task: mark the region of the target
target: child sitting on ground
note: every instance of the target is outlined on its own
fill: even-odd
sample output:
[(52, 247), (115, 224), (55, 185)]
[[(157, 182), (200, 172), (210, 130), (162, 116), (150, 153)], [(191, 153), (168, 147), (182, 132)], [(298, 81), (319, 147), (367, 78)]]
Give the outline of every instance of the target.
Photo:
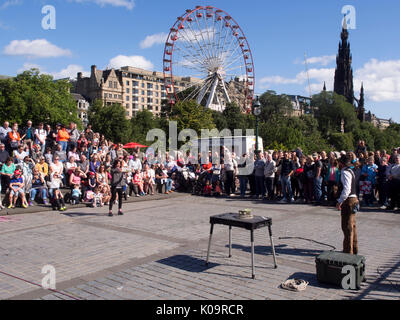
[(59, 173), (55, 172), (50, 175), (49, 191), (51, 198), (52, 206), (53, 210), (65, 211), (66, 209), (64, 198), (60, 190), (60, 188), (62, 176), (61, 176), (57, 174)]
[[(144, 196), (145, 194), (143, 188), (143, 179), (142, 175), (139, 170), (136, 170), (134, 175), (133, 178), (133, 182), (134, 190), (136, 194), (136, 196)], [(138, 188), (138, 192), (137, 190)]]
[(222, 196), (222, 190), (220, 186), (220, 182), (221, 181), (217, 180), (215, 185), (214, 196)]
[(72, 205), (79, 204), (82, 193), (80, 189), (79, 185), (74, 185), (74, 187), (72, 191), (71, 198), (71, 203)]
[(103, 200), (103, 196), (98, 187), (97, 186), (94, 190), (93, 200), (92, 207), (103, 207), (104, 205)]
[(211, 196), (212, 192), (212, 184), (211, 186), (209, 179), (208, 181), (207, 179), (206, 184), (204, 187), (203, 194), (206, 196)]

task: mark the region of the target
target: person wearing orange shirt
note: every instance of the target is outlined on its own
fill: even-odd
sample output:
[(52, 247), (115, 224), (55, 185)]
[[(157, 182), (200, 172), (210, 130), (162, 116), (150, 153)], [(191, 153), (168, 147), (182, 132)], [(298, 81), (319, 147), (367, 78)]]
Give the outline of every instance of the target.
[(58, 131), (57, 138), (56, 140), (59, 145), (61, 145), (62, 149), (61, 151), (65, 151), (66, 152), (68, 144), (69, 138), (70, 140), (70, 135), (66, 129), (64, 125), (61, 125), (61, 129)]

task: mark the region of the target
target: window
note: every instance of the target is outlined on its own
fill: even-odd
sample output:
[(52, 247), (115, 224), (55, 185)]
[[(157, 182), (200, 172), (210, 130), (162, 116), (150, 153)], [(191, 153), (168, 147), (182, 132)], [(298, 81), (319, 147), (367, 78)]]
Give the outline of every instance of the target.
[(149, 105), (148, 108), (148, 110), (153, 110), (153, 107)]
[(126, 85), (129, 86), (130, 85), (130, 81), (126, 81)]
[(155, 102), (157, 105), (159, 103), (159, 99), (156, 99)]
[(153, 92), (151, 91), (147, 91), (147, 96), (153, 96)]
[(114, 82), (114, 88), (117, 88), (117, 82)]
[(111, 81), (109, 81), (109, 88), (112, 88), (113, 86), (113, 82)]
[(139, 86), (139, 82), (137, 81), (133, 81), (132, 84), (133, 87), (138, 87)]
[(122, 95), (118, 95), (118, 99), (122, 100), (120, 99), (122, 99)]
[(153, 99), (151, 98), (147, 98), (147, 103), (153, 103)]
[(132, 89), (132, 94), (139, 94), (139, 90), (137, 89)]
[(130, 89), (128, 88), (126, 88), (126, 93), (129, 94), (130, 93)]
[(129, 101), (130, 100), (129, 96), (126, 96), (126, 101)]
[(129, 109), (130, 108), (130, 104), (126, 104), (126, 108)]
[(140, 101), (139, 100), (137, 96), (133, 96), (132, 99), (132, 101), (136, 102)]
[(116, 94), (114, 94), (114, 99), (118, 99), (118, 95)]
[(151, 83), (147, 83), (147, 89), (152, 89), (153, 88), (153, 84)]
[(156, 111), (159, 111), (159, 107), (157, 105), (155, 108)]
[(141, 101), (143, 104), (145, 100), (142, 96)]
[(112, 94), (109, 94), (109, 98), (112, 98)]
[(156, 85), (155, 88), (157, 90), (159, 90), (159, 85)]
[(142, 95), (145, 95), (145, 91), (143, 89), (141, 92)]
[(142, 88), (145, 88), (145, 84), (146, 83), (142, 82)]
[(157, 92), (155, 92), (155, 96), (158, 97), (159, 95), (159, 93)]
[(128, 111), (127, 110), (126, 114), (129, 118), (130, 115), (130, 112)]
[(107, 93), (104, 93), (104, 98), (107, 98), (108, 94), (107, 96)]
[(136, 110), (138, 109), (138, 105), (137, 104), (133, 104), (132, 107), (135, 111)]

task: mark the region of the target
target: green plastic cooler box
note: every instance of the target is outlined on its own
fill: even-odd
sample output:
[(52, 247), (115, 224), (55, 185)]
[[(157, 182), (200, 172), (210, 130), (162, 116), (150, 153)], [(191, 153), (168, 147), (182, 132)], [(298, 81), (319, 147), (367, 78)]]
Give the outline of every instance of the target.
[(328, 251), (322, 253), (316, 257), (316, 262), (317, 280), (322, 283), (333, 284), (342, 287), (342, 279), (350, 273), (342, 273), (343, 268), (346, 266), (350, 266), (354, 267), (355, 275), (355, 285), (356, 289), (360, 289), (361, 283), (365, 278), (365, 257), (358, 255), (353, 255), (340, 252)]

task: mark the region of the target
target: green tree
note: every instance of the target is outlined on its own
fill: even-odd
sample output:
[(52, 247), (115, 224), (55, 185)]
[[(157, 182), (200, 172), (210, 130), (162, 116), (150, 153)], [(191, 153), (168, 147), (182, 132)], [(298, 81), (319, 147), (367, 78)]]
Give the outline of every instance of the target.
[(354, 141), (353, 134), (351, 133), (334, 133), (330, 135), (329, 140), (330, 144), (334, 147), (335, 150), (342, 150), (347, 151), (354, 150)]
[(76, 104), (70, 93), (70, 84), (66, 81), (53, 81), (53, 77), (49, 75), (41, 74), (38, 69), (32, 69), (16, 76), (15, 78), (0, 80), (0, 122), (6, 120), (23, 124), (30, 120), (35, 124), (41, 122), (45, 122), (51, 124), (61, 123), (66, 124), (72, 121), (77, 123), (80, 128), (82, 124), (78, 117)]
[(146, 139), (148, 131), (159, 127), (159, 119), (155, 119), (153, 113), (147, 110), (143, 110), (138, 112), (130, 121), (130, 123), (132, 130), (131, 136), (133, 137), (134, 141), (143, 144), (147, 143)]
[(349, 103), (348, 103), (344, 97), (333, 92), (323, 92), (312, 97), (312, 105), (315, 111), (315, 116), (319, 124), (319, 129), (324, 135), (328, 136), (332, 133), (341, 132), (342, 121), (344, 121), (344, 132), (350, 132), (359, 125), (359, 122), (356, 115), (354, 107)]
[(181, 101), (176, 104), (169, 115), (169, 119), (177, 122), (178, 132), (184, 129), (192, 129), (196, 131), (200, 136), (201, 132), (201, 129), (211, 129), (215, 128), (215, 124), (214, 124), (211, 110), (199, 105), (195, 101), (192, 100), (188, 101)]
[(89, 122), (95, 132), (100, 132), (105, 135), (106, 138), (116, 143), (124, 143), (131, 142), (132, 136), (131, 128), (129, 120), (126, 119), (126, 112), (124, 108), (119, 104), (115, 104), (103, 106), (103, 100), (96, 100), (89, 109), (88, 116)]

